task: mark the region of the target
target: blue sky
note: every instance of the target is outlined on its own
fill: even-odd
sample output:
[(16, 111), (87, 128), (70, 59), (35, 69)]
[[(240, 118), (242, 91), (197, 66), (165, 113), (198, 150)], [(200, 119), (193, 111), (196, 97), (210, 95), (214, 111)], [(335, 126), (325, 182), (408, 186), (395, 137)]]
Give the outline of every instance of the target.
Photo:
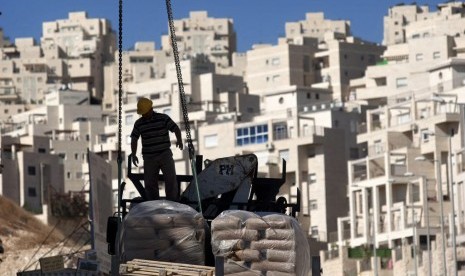
[[(224, 18), (232, 18), (238, 38), (238, 51), (243, 52), (249, 50), (254, 43), (267, 43), (276, 44), (278, 37), (284, 35), (285, 22), (293, 22), (305, 19), (305, 12), (325, 12), (325, 18), (336, 20), (342, 19), (351, 21), (352, 31), (354, 35), (371, 41), (381, 43), (383, 30), (383, 17), (387, 12), (389, 7), (403, 2), (389, 0), (171, 0), (175, 19), (188, 17), (189, 11), (206, 10), (211, 17)], [(42, 32), (42, 22), (67, 18), (70, 11), (87, 11), (89, 17), (108, 18), (111, 22), (114, 30), (118, 30), (118, 0), (0, 0), (0, 26), (11, 40), (20, 37), (35, 37), (38, 41)], [(155, 41), (158, 49), (160, 45), (160, 35), (168, 31), (165, 0), (124, 0), (124, 31), (123, 44), (125, 49), (133, 46), (135, 41)], [(417, 4), (427, 5), (434, 11), (437, 4), (445, 1), (421, 0)], [(408, 4), (413, 2), (404, 2)]]

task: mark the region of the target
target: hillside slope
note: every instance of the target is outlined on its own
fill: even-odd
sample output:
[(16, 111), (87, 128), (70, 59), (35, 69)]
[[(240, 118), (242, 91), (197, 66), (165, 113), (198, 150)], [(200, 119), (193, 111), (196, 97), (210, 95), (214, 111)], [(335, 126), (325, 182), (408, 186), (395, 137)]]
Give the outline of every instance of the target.
[[(0, 238), (3, 243), (4, 253), (0, 255), (0, 275), (16, 275), (16, 272), (28, 267), (28, 270), (38, 269), (38, 264), (37, 260), (41, 257), (46, 256), (62, 255), (69, 256), (67, 263), (74, 262), (76, 256), (70, 253), (80, 249), (84, 250), (89, 248), (85, 244), (88, 239), (88, 234), (82, 225), (88, 219), (84, 218), (69, 220), (59, 220), (51, 226), (46, 225), (36, 218), (31, 214), (10, 200), (0, 195)], [(78, 232), (79, 236), (73, 238)]]

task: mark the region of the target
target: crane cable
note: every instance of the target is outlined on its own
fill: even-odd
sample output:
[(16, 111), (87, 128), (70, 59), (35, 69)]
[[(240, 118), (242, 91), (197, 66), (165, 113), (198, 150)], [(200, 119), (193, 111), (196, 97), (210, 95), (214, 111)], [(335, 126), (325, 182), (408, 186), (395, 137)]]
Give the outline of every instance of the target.
[[(117, 158), (118, 168), (118, 185), (122, 185), (122, 151), (121, 147), (122, 145), (122, 103), (123, 105), (122, 96), (123, 92), (122, 81), (122, 49), (123, 27), (123, 0), (119, 0), (119, 14), (118, 51), (118, 83), (119, 87), (118, 94), (118, 154)], [(121, 201), (122, 195), (119, 186), (118, 189), (118, 207), (117, 212), (119, 216), (121, 213)]]
[(197, 176), (195, 154), (195, 150), (192, 141), (190, 130), (190, 125), (188, 115), (187, 106), (185, 98), (186, 98), (183, 83), (180, 63), (178, 50), (177, 46), (175, 30), (173, 21), (173, 17), (171, 4), (171, 0), (166, 0), (167, 13), (168, 17), (171, 41), (176, 70), (178, 83), (178, 88), (180, 97), (183, 116), (186, 135), (188, 145), (189, 157), (191, 162), (191, 166), (193, 177), (194, 182), (196, 189), (198, 204), (200, 213), (203, 214), (202, 209), (199, 189), (198, 185)]

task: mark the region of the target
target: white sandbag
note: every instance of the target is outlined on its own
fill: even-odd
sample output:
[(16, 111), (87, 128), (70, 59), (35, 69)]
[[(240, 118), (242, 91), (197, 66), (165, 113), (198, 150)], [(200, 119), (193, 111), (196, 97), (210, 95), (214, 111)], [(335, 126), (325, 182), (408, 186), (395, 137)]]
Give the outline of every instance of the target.
[(272, 262), (265, 260), (264, 260), (260, 262), (255, 262), (251, 263), (251, 269), (253, 270), (266, 271), (276, 271), (290, 273), (295, 273), (296, 269), (296, 265), (294, 263), (280, 262)]
[[(118, 234), (119, 242), (118, 254), (122, 263), (126, 262), (135, 257), (143, 259), (201, 265), (205, 265), (205, 229), (208, 228), (202, 216), (194, 209), (186, 205), (165, 200), (150, 201), (142, 202), (132, 207), (122, 222), (122, 226)], [(150, 241), (144, 245), (143, 241)]]
[(248, 230), (244, 228), (240, 229), (236, 229), (226, 230), (216, 231), (212, 233), (212, 239), (216, 241), (217, 240), (235, 240), (240, 239), (246, 241), (255, 241), (259, 240), (259, 234), (257, 230)]
[(284, 262), (295, 263), (296, 261), (296, 255), (295, 251), (288, 251), (278, 250), (268, 249), (270, 250), (266, 250), (266, 260), (270, 261), (271, 262)]
[(265, 232), (265, 238), (269, 240), (294, 240), (295, 232), (293, 229), (266, 229)]
[(292, 239), (291, 241), (287, 240), (271, 240), (263, 239), (258, 241), (254, 241), (250, 243), (250, 249), (261, 250), (275, 249), (278, 250), (286, 250), (290, 251), (295, 249), (295, 243)]

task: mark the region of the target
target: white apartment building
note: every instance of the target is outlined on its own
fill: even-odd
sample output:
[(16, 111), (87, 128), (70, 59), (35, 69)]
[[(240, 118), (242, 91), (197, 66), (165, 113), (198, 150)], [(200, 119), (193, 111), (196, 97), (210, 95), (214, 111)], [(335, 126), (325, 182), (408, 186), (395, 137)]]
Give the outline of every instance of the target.
[(389, 46), (383, 55), (385, 62), (381, 63), (376, 66), (368, 67), (365, 77), (351, 81), (351, 98), (355, 100), (365, 100), (372, 105), (382, 105), (388, 103), (393, 103), (404, 100), (412, 94), (419, 95), (426, 93), (447, 91), (451, 89), (455, 82), (460, 80), (449, 74), (446, 77), (443, 72), (437, 72), (436, 76), (430, 76), (430, 70), (450, 59), (456, 59), (464, 56), (455, 49), (461, 47), (465, 47), (464, 40), (448, 36), (436, 36), (415, 40), (411, 40), (406, 43)]
[[(338, 219), (338, 237), (328, 251), (321, 254), (326, 271), (330, 273), (371, 273), (376, 269), (380, 275), (410, 274), (415, 275), (442, 274), (445, 267), (450, 275), (462, 267), (464, 249), (463, 245), (463, 174), (462, 163), (464, 142), (463, 109), (465, 86), (465, 63), (462, 57), (463, 41), (460, 37), (447, 36), (442, 33), (427, 35), (388, 46), (383, 56), (386, 62), (368, 68), (365, 77), (351, 81), (352, 99), (364, 101), (367, 106), (365, 121), (359, 126), (357, 143), (364, 148), (365, 157), (348, 162), (348, 189), (349, 207), (348, 216)], [(447, 17), (438, 18), (434, 16), (421, 23), (431, 29), (443, 26)], [(440, 5), (443, 9), (437, 15), (460, 6), (456, 3)], [(407, 10), (411, 12), (412, 7), (393, 7), (389, 12), (391, 17), (394, 11)], [(377, 248), (380, 257), (373, 259), (373, 247)], [(413, 33), (416, 22), (408, 26)], [(453, 259), (453, 251), (457, 252), (457, 260)], [(457, 16), (452, 16), (450, 20), (455, 21)], [(456, 240), (456, 248), (452, 247)]]
[(388, 14), (384, 18), (384, 34), (383, 45), (402, 44), (414, 39), (446, 35), (454, 37), (461, 37), (465, 36), (463, 26), (465, 23), (465, 7), (463, 2), (457, 1), (452, 1), (447, 3), (437, 4), (437, 11), (430, 11), (429, 7), (425, 5), (407, 5), (401, 4), (394, 6), (389, 9)]
[(14, 200), (19, 205), (23, 206), (25, 202), (34, 204), (34, 211), (39, 211), (37, 204), (48, 202), (50, 194), (43, 195), (46, 187), (40, 186), (46, 183), (52, 183), (54, 192), (61, 193), (71, 191), (83, 191), (86, 184), (83, 177), (83, 164), (87, 164), (87, 148), (91, 149), (98, 142), (98, 138), (103, 131), (102, 113), (100, 105), (90, 105), (89, 95), (87, 91), (59, 90), (61, 91), (53, 91), (46, 95), (46, 105), (12, 116), (9, 127), (2, 128), (2, 162), (4, 169), (2, 174), (3, 194)]
[(268, 90), (273, 89), (278, 89), (294, 85), (309, 87), (315, 82), (315, 72), (312, 67), (312, 61), (313, 61), (317, 43), (316, 39), (312, 39), (314, 43), (313, 47), (308, 45), (295, 45), (283, 43), (276, 45), (254, 45), (252, 50), (247, 51), (247, 57), (246, 80), (249, 92), (261, 96), (265, 96)]
[(91, 91), (91, 95), (99, 99), (103, 98), (103, 67), (105, 63), (113, 60), (116, 47), (116, 42), (115, 35), (108, 20), (96, 18), (88, 18), (86, 12), (70, 12), (68, 18), (43, 23), (43, 35), (41, 38), (41, 45), (46, 56), (50, 53), (50, 59), (61, 59), (62, 65), (57, 67), (50, 66), (49, 71), (52, 74), (64, 75), (63, 83), (72, 83), (74, 89)]
[[(186, 58), (198, 55), (206, 55), (217, 68), (225, 68), (231, 66), (232, 62), (232, 55), (236, 50), (236, 32), (235, 32), (232, 19), (222, 18), (216, 18), (208, 17), (207, 11), (191, 11), (188, 18), (173, 21), (177, 40), (177, 44), (180, 55)], [(162, 35), (161, 39), (162, 49), (172, 56), (172, 48), (168, 29), (168, 34)]]
[(285, 27), (285, 33), (286, 39), (294, 40), (303, 37), (309, 37), (316, 38), (320, 41), (323, 41), (326, 33), (334, 33), (341, 34), (345, 36), (351, 36), (350, 21), (344, 20), (328, 20), (324, 18), (324, 12), (317, 12), (315, 13), (306, 13), (305, 20), (300, 21), (296, 22), (286, 22)]
[[(37, 45), (33, 38), (16, 38), (14, 44), (2, 43), (0, 62), (0, 101), (4, 104), (10, 105), (21, 104), (44, 104), (45, 93), (51, 89), (58, 89), (63, 83), (75, 89), (89, 91), (93, 97), (102, 98), (103, 92), (103, 63), (113, 60), (115, 48), (115, 38), (108, 20), (87, 18), (86, 12), (71, 12), (68, 19), (44, 23), (41, 44)], [(11, 115), (33, 107), (27, 106), (3, 107), (0, 113)]]
[[(162, 50), (156, 50), (155, 42), (136, 42), (133, 50), (124, 51), (122, 54), (122, 76), (123, 90), (127, 91), (127, 85), (131, 83), (138, 83), (156, 79), (165, 78), (166, 73), (165, 70), (167, 64), (174, 61), (173, 57), (168, 55), (169, 54)], [(104, 92), (102, 102), (103, 111), (112, 112), (117, 108), (118, 104), (119, 80), (118, 63), (110, 63), (104, 66)], [(115, 51), (115, 60), (118, 60), (119, 52)]]
[(385, 48), (353, 37), (327, 31), (322, 37), (320, 41), (310, 36), (303, 35), (280, 39), (278, 45), (257, 45), (247, 52), (247, 69), (246, 80), (251, 93), (261, 95), (268, 89), (278, 87), (293, 85), (327, 89), (331, 89), (334, 101), (349, 101), (349, 84), (351, 79), (363, 77), (367, 67), (376, 63)]

